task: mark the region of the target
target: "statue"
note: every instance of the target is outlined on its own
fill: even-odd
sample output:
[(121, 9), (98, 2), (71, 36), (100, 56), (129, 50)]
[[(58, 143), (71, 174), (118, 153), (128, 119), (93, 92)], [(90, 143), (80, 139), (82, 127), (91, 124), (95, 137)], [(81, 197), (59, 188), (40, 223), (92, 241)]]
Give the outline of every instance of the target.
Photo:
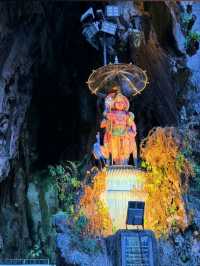
[(129, 102), (127, 98), (119, 92), (116, 90), (108, 95), (105, 100), (105, 107), (104, 118), (101, 124), (101, 128), (105, 129), (104, 139), (104, 143), (101, 147), (101, 151), (103, 156), (107, 161), (111, 159), (111, 164), (122, 165), (127, 165), (131, 154), (132, 154), (136, 167), (137, 155), (137, 149), (135, 140), (136, 132), (136, 126), (134, 120), (134, 115), (132, 112), (128, 112), (129, 106)]
[(101, 128), (105, 130), (103, 138), (103, 146), (101, 143), (100, 135), (97, 135), (97, 141), (93, 147), (93, 156), (98, 160), (109, 165), (127, 165), (131, 155), (134, 160), (135, 167), (137, 167), (137, 149), (135, 140), (136, 132), (136, 126), (134, 120), (134, 114), (128, 111), (129, 109), (129, 101), (127, 97), (133, 97), (139, 95), (145, 88), (148, 83), (148, 79), (145, 71), (133, 64), (126, 64), (115, 62), (115, 64), (110, 64), (102, 66), (95, 70), (93, 70), (87, 82), (90, 92), (96, 95), (100, 98), (105, 98), (105, 103), (104, 118), (101, 123)]

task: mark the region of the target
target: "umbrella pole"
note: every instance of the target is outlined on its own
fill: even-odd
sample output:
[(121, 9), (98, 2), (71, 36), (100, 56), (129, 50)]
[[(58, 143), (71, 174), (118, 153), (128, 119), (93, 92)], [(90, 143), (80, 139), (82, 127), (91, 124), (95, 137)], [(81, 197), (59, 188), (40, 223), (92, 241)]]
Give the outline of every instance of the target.
[(106, 44), (106, 37), (104, 32), (103, 43), (103, 51), (104, 65), (107, 65), (107, 57)]

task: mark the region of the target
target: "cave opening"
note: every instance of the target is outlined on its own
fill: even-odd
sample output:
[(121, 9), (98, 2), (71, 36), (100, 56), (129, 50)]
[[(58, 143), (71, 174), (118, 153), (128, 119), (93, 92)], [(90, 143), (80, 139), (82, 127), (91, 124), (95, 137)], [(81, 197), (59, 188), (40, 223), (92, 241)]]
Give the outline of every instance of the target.
[[(37, 158), (35, 162), (35, 168), (40, 169), (44, 168), (48, 165), (57, 163), (60, 159), (73, 160), (81, 160), (85, 154), (90, 154), (92, 145), (95, 141), (95, 136), (98, 125), (99, 116), (102, 110), (98, 110), (95, 97), (91, 95), (87, 87), (86, 81), (92, 70), (101, 66), (103, 62), (102, 51), (98, 51), (91, 47), (84, 39), (81, 33), (80, 17), (91, 5), (96, 9), (102, 7), (105, 3), (87, 2), (75, 3), (70, 2), (60, 3), (61, 2), (52, 4), (51, 11), (48, 7), (47, 25), (50, 36), (46, 43), (46, 48), (39, 52), (44, 59), (37, 64), (35, 68), (34, 83), (30, 123), (30, 134), (33, 134), (35, 149), (37, 154)], [(137, 143), (146, 136), (152, 127), (167, 124), (167, 121), (162, 123), (162, 115), (155, 104), (153, 98), (155, 93), (151, 88), (140, 97), (133, 98), (133, 106), (130, 110), (136, 113), (136, 123), (138, 127)], [(145, 55), (139, 62), (136, 57), (134, 62), (142, 67), (152, 59), (149, 55)], [(42, 53), (46, 52), (45, 57)], [(35, 126), (35, 132), (32, 130)], [(169, 117), (169, 123), (171, 122)]]

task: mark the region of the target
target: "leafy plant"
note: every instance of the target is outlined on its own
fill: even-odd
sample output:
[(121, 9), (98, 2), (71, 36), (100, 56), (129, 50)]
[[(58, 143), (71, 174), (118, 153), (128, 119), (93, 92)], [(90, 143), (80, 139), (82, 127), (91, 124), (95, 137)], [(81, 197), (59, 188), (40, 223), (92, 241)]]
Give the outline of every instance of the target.
[[(175, 205), (174, 201), (172, 205), (168, 207), (167, 211), (169, 215), (175, 215), (178, 210), (178, 206), (176, 206), (176, 203)], [(173, 220), (172, 221), (173, 223)]]
[(196, 31), (194, 32), (190, 31), (186, 37), (185, 46), (187, 50), (191, 45), (191, 44), (195, 42), (199, 42), (200, 40), (200, 33)]
[(49, 166), (49, 172), (50, 176), (54, 178), (56, 181), (56, 188), (58, 192), (58, 195), (60, 202), (62, 208), (71, 213), (75, 212), (74, 211), (74, 207), (76, 199), (78, 189), (80, 189), (81, 183), (78, 178), (78, 172), (76, 166), (73, 162), (67, 161), (65, 162), (61, 162), (61, 164), (54, 166)]
[(74, 228), (76, 232), (80, 234), (81, 232), (82, 234), (84, 230), (88, 224), (88, 219), (81, 210), (78, 215), (74, 218)]
[(189, 22), (190, 23), (192, 19), (192, 14), (186, 13), (186, 12), (182, 14), (181, 17), (181, 25), (183, 30), (186, 30), (188, 26)]
[(35, 244), (28, 254), (27, 257), (31, 259), (33, 259), (40, 258), (42, 254), (41, 248), (39, 244)]
[(152, 170), (152, 166), (150, 165), (151, 164), (146, 161), (142, 160), (141, 164), (141, 168), (146, 169), (144, 170), (151, 171)]
[(193, 163), (194, 178), (195, 184), (198, 191), (200, 191), (200, 165), (197, 163)]
[(186, 134), (183, 140), (183, 146), (182, 153), (186, 158), (190, 158), (192, 155), (192, 148), (190, 144), (191, 141), (190, 140), (188, 134), (190, 133), (186, 133)]
[(143, 160), (142, 166), (147, 170), (143, 175), (145, 185), (142, 189), (147, 196), (146, 200), (145, 223), (145, 227), (155, 231), (158, 236), (163, 235), (167, 235), (175, 220), (177, 221), (177, 225), (183, 229), (186, 227), (185, 220), (186, 213), (184, 207), (184, 203), (182, 199), (183, 188), (186, 187), (187, 180), (189, 179), (185, 178), (185, 183), (182, 184), (181, 175), (189, 176), (191, 173), (191, 166), (182, 153), (180, 149), (180, 138), (174, 128), (162, 128), (158, 127), (151, 130), (146, 139), (143, 140), (140, 147), (141, 153), (141, 157)]
[(173, 229), (177, 227), (178, 225), (177, 220), (175, 219), (173, 219), (171, 223), (171, 226)]
[(176, 169), (177, 169), (179, 173), (183, 172), (183, 171), (185, 164), (186, 159), (183, 153), (181, 152), (180, 151), (177, 155), (175, 163), (176, 165)]
[(190, 39), (188, 40), (195, 40), (200, 41), (200, 33), (196, 31), (197, 32), (191, 32), (193, 31), (189, 32), (188, 36), (186, 37)]

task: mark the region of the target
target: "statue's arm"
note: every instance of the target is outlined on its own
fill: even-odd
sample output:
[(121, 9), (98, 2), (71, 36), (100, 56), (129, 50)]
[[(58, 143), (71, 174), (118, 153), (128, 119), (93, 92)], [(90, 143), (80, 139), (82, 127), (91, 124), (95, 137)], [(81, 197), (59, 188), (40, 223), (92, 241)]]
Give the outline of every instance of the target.
[(137, 133), (137, 132), (136, 123), (135, 125), (134, 119), (135, 117), (133, 113), (131, 112), (129, 112), (129, 125), (134, 134), (135, 137)]
[(133, 122), (131, 126), (131, 128), (134, 134), (135, 137), (137, 133), (136, 125), (134, 121)]

